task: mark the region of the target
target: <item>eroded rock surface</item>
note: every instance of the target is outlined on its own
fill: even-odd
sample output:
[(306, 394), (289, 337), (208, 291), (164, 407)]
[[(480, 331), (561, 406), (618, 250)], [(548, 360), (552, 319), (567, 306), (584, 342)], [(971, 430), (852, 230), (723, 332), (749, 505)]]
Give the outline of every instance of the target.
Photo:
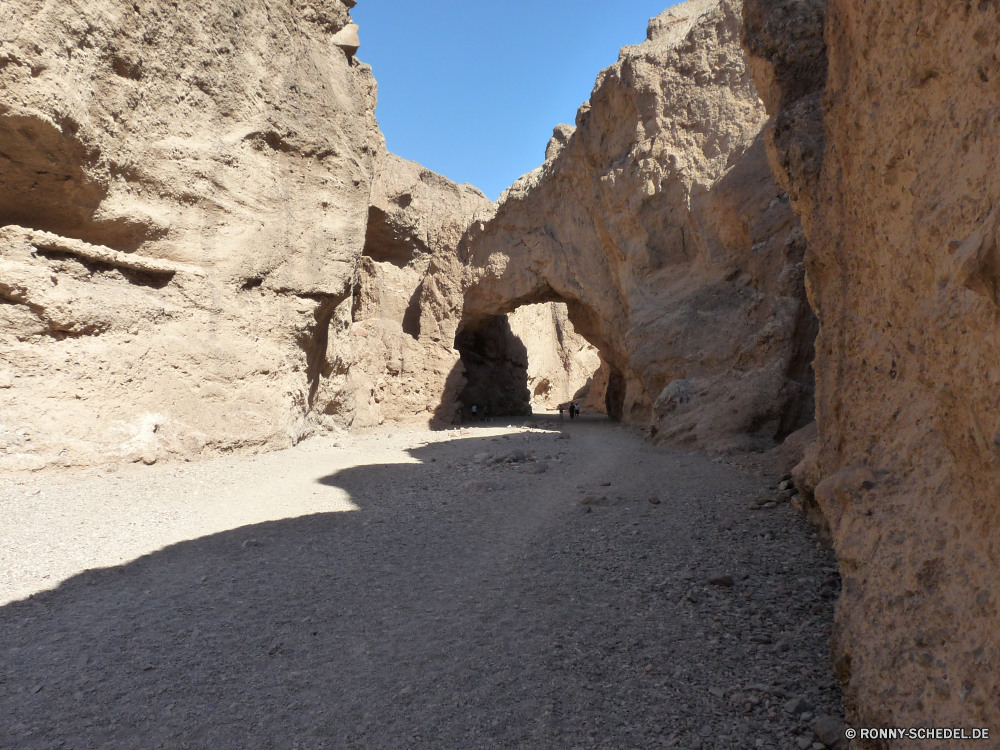
[[(562, 303), (551, 303), (522, 306), (507, 316), (512, 332), (523, 342), (528, 354), (527, 384), (533, 409), (551, 411), (570, 401), (584, 402), (589, 399), (594, 379), (602, 365), (598, 351), (575, 331), (569, 319), (567, 307)], [(595, 393), (595, 400), (603, 400), (603, 393)]]
[[(1000, 521), (996, 487), (1000, 478), (1000, 350), (996, 213), (1000, 192), (995, 105), (1000, 69), (994, 51), (1000, 41), (995, 3), (887, 4), (866, 0), (831, 0), (823, 40), (807, 29), (827, 11), (825, 2), (754, 1), (747, 11), (778, 40), (754, 70), (763, 91), (774, 81), (775, 122), (796, 122), (790, 149), (772, 148), (772, 162), (805, 197), (796, 204), (810, 233), (808, 284), (821, 324), (816, 346), (818, 444), (813, 456), (796, 473), (815, 488), (815, 499), (829, 526), (846, 584), (838, 608), (834, 647), (835, 666), (846, 688), (850, 724), (865, 726), (997, 726), (999, 714), (1000, 639), (997, 634)], [(792, 91), (782, 70), (808, 69), (826, 47), (830, 72)], [(826, 139), (822, 157), (794, 157)], [(811, 103), (825, 89), (822, 121)]]
[(335, 393), (342, 389), (337, 378), (349, 381), (355, 409), (354, 426), (371, 426), (386, 421), (455, 423), (460, 417), (456, 395), (462, 386), (462, 374), (455, 342), (462, 304), (463, 268), (457, 257), (458, 242), (476, 213), (490, 210), (491, 202), (473, 186), (459, 185), (414, 163), (384, 152), (378, 161), (363, 253), (359, 263), (350, 308), (337, 326), (331, 348), (337, 358), (323, 387)]
[[(474, 270), (465, 299), (465, 321), (506, 313), (525, 303), (565, 301), (575, 329), (596, 347), (607, 364), (608, 413), (617, 418), (652, 426), (657, 436), (719, 452), (768, 448), (812, 419), (811, 345), (816, 327), (803, 290), (804, 236), (783, 189), (777, 184), (768, 165), (762, 128), (767, 118), (740, 46), (741, 4), (732, 0), (700, 0), (675, 6), (651, 21), (646, 43), (623, 49), (618, 62), (600, 74), (589, 102), (580, 109), (575, 126), (557, 126), (543, 166), (522, 178), (503, 195), (494, 217), (473, 224), (463, 242), (463, 257)], [(663, 389), (681, 378), (691, 383), (691, 398), (666, 410), (654, 408)]]
[(360, 42), (344, 1), (292, 5), (259, 0), (236, 7), (212, 2), (195, 12), (166, 3), (113, 7), (15, 1), (0, 14), (0, 286), (0, 466), (27, 470), (54, 462), (71, 464), (197, 456), (206, 451), (285, 447), (314, 431), (398, 421), (457, 420), (462, 375), (453, 341), (461, 314), (463, 273), (455, 248), (473, 216), (491, 205), (484, 195), (387, 153), (374, 116), (376, 89), (370, 70), (353, 58)]
[(364, 245), (371, 181), (381, 137), (374, 120), (375, 80), (336, 35), (349, 24), (348, 3), (324, 0), (308, 5), (256, 0), (238, 6), (210, 1), (194, 10), (165, 2), (85, 5), (12, 0), (0, 12), (0, 225), (5, 225), (0, 242), (0, 368), (5, 386), (0, 392), (2, 463), (7, 468), (30, 468), (54, 459), (75, 464), (120, 457), (152, 461), (163, 455), (197, 455), (201, 450), (288, 445), (316, 425), (308, 412), (346, 423), (345, 395), (326, 393), (327, 404), (316, 403), (318, 380), (334, 309), (350, 297), (356, 260)]
[(473, 186), (456, 184), (414, 163), (385, 152), (378, 158), (365, 244), (354, 284), (350, 315), (332, 328), (330, 351), (336, 362), (328, 367), (321, 387), (353, 394), (353, 427), (367, 427), (387, 421), (448, 424), (470, 418), (473, 403), (495, 415), (528, 415), (533, 408), (552, 408), (578, 394), (601, 363), (595, 349), (574, 332), (564, 306), (553, 303), (523, 308), (509, 316), (493, 316), (461, 331), (463, 292), (469, 271), (457, 256), (460, 238), (476, 216), (489, 216), (493, 204)]

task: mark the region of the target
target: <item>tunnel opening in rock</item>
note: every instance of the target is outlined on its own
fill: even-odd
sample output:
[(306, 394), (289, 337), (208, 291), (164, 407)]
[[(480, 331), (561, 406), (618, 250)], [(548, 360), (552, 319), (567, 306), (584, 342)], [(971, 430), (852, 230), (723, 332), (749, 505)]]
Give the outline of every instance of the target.
[(458, 351), (465, 371), (466, 384), (459, 395), (463, 420), (531, 415), (531, 394), (528, 387), (528, 352), (523, 342), (512, 331), (507, 314), (487, 317), (460, 329), (456, 336), (455, 347)]
[(523, 303), (507, 314), (481, 316), (464, 324), (457, 333), (455, 343), (463, 364), (465, 384), (459, 395), (463, 419), (472, 418), (472, 405), (477, 406), (476, 417), (482, 419), (485, 415), (509, 417), (556, 411), (572, 402), (586, 411), (607, 413), (604, 405), (608, 366), (603, 362), (597, 349), (576, 332), (570, 320), (567, 305), (561, 302)]

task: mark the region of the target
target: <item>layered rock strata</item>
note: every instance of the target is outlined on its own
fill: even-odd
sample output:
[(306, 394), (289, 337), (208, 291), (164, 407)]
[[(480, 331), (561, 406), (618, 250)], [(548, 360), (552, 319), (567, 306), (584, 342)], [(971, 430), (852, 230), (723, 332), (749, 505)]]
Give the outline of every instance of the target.
[(597, 348), (607, 365), (607, 406), (611, 416), (651, 427), (657, 436), (719, 452), (769, 448), (811, 419), (812, 385), (810, 366), (815, 325), (803, 289), (805, 239), (785, 192), (770, 173), (762, 128), (767, 119), (740, 46), (741, 4), (732, 0), (698, 0), (673, 7), (650, 22), (646, 43), (622, 49), (618, 62), (600, 74), (589, 102), (578, 111), (576, 126), (557, 126), (541, 167), (522, 178), (504, 194), (492, 219), (474, 222), (462, 243), (462, 257), (471, 267), (470, 285), (465, 294), (465, 325), (537, 302), (564, 301), (575, 329)]
[[(997, 205), (1000, 201), (995, 103), (1000, 70), (995, 52), (1000, 36), (995, 3), (888, 4), (865, 0), (794, 2), (747, 0), (748, 28), (763, 28), (766, 45), (750, 39), (748, 47), (759, 59), (753, 70), (775, 117), (776, 128), (793, 123), (770, 151), (775, 170), (799, 189), (797, 204), (810, 235), (807, 285), (821, 324), (816, 346), (818, 448), (798, 472), (815, 490), (815, 499), (828, 524), (846, 585), (837, 610), (833, 660), (846, 689), (849, 725), (995, 727), (1000, 719), (1000, 638), (997, 633), (1000, 564), (1000, 416), (1000, 302)], [(816, 75), (796, 82), (795, 69), (813, 70)], [(826, 14), (825, 40), (813, 31)], [(950, 743), (929, 741), (920, 747), (944, 747)], [(822, 55), (828, 63), (828, 75), (820, 74)], [(812, 105), (821, 93), (823, 108)]]

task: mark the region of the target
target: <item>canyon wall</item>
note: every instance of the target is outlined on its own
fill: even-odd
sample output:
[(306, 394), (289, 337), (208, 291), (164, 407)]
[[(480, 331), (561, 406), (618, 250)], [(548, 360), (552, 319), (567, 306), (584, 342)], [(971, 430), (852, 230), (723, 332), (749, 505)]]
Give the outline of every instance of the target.
[(258, 0), (242, 3), (97, 3), (12, 0), (0, 10), (0, 224), (0, 434), (0, 467), (31, 468), (54, 460), (68, 464), (120, 459), (153, 461), (164, 455), (196, 455), (203, 450), (285, 446), (318, 425), (306, 413), (350, 419), (341, 408), (314, 402), (331, 313), (350, 296), (356, 260), (364, 245), (372, 176), (381, 139), (374, 117), (375, 83), (368, 68), (352, 58), (358, 40), (344, 1), (326, 0), (306, 5)]
[(453, 424), (471, 417), (471, 404), (492, 408), (493, 415), (524, 415), (535, 409), (553, 409), (582, 390), (601, 363), (595, 349), (574, 332), (563, 304), (554, 303), (525, 307), (508, 316), (495, 316), (459, 331), (468, 270), (457, 258), (458, 243), (473, 218), (490, 216), (494, 205), (471, 185), (459, 185), (418, 165), (383, 151), (377, 160), (365, 244), (357, 269), (350, 306), (332, 326), (327, 362), (320, 376), (319, 394), (329, 392), (328, 404), (343, 392), (352, 398), (352, 427), (374, 426), (385, 422)]
[[(589, 398), (594, 379), (602, 365), (597, 349), (576, 332), (570, 321), (566, 304), (552, 302), (544, 304), (522, 306), (507, 316), (512, 331), (524, 344), (528, 354), (527, 385), (530, 395), (532, 409), (536, 411), (554, 411), (562, 404), (575, 400), (582, 403)], [(603, 393), (595, 393), (595, 398), (603, 399)]]
[(388, 421), (420, 423), (460, 421), (459, 394), (465, 382), (455, 340), (461, 314), (464, 269), (456, 254), (459, 239), (475, 215), (489, 211), (492, 203), (475, 187), (458, 185), (416, 164), (384, 152), (378, 159), (364, 247), (350, 301), (331, 330), (330, 357), (322, 375), (320, 390), (333, 402), (339, 393), (349, 393), (353, 400), (353, 427), (368, 427)]
[(482, 194), (387, 153), (374, 116), (376, 85), (370, 69), (354, 57), (360, 43), (345, 0), (323, 0), (309, 5), (255, 0), (237, 5), (152, 2), (127, 5), (16, 0), (0, 7), (0, 320), (0, 468), (9, 469), (198, 456), (206, 452), (281, 448), (317, 431), (401, 421), (456, 421), (463, 376), (454, 340), (461, 313), (464, 269), (456, 257), (457, 243), (474, 215), (492, 206)]
[[(849, 724), (856, 726), (935, 726), (996, 727), (1000, 718), (1000, 638), (997, 633), (1000, 563), (1000, 327), (999, 174), (995, 100), (1000, 80), (998, 7), (989, 2), (887, 4), (868, 0), (811, 1), (747, 0), (747, 38), (755, 76), (775, 121), (768, 145), (775, 171), (794, 198), (809, 234), (808, 288), (821, 324), (816, 346), (818, 446), (797, 472), (828, 524), (845, 583), (835, 620), (834, 663), (845, 688)], [(888, 746), (932, 748), (964, 743), (899, 743)]]
[(461, 245), (462, 258), (470, 265), (470, 285), (465, 294), (465, 324), (533, 302), (566, 302), (572, 323), (608, 364), (608, 405), (611, 416), (651, 427), (657, 437), (717, 452), (768, 449), (812, 419), (812, 343), (816, 325), (803, 291), (805, 239), (785, 192), (771, 176), (762, 129), (767, 118), (740, 46), (741, 4), (733, 0), (694, 0), (669, 9), (650, 22), (646, 43), (622, 49), (618, 62), (601, 73), (588, 103), (579, 110), (575, 126), (556, 127), (543, 166), (518, 180), (502, 197), (493, 218), (474, 222)]

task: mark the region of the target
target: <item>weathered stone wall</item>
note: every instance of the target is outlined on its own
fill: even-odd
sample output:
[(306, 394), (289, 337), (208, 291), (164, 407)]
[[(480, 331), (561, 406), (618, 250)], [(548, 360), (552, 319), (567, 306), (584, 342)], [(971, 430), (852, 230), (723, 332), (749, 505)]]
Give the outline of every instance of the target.
[[(561, 400), (569, 400), (600, 364), (595, 350), (573, 331), (564, 308), (553, 303), (519, 309), (506, 319), (502, 315), (465, 330), (466, 346), (461, 345), (462, 294), (469, 270), (457, 259), (458, 242), (474, 217), (490, 215), (492, 202), (471, 185), (458, 185), (416, 164), (384, 152), (378, 158), (365, 244), (352, 291), (350, 317), (333, 327), (330, 348), (341, 364), (330, 363), (321, 381), (320, 394), (329, 387), (354, 393), (353, 427), (367, 427), (387, 422), (454, 423), (470, 415), (471, 404), (493, 402), (495, 413), (526, 414), (532, 406), (554, 408), (556, 395), (575, 389)], [(350, 387), (337, 383), (341, 376)]]
[[(995, 51), (1000, 38), (997, 5), (985, 2), (885, 4), (871, 0), (831, 0), (823, 40), (814, 30), (822, 25), (827, 3), (756, 0), (748, 5), (748, 32), (763, 28), (772, 45), (747, 44), (761, 66), (753, 68), (763, 91), (773, 81), (776, 94), (768, 101), (777, 124), (771, 163), (798, 191), (797, 207), (809, 232), (808, 287), (821, 323), (816, 349), (818, 448), (799, 472), (828, 522), (845, 583), (837, 614), (833, 659), (846, 689), (850, 725), (995, 727), (1000, 717), (1000, 636), (997, 631), (1000, 523), (996, 486), (1000, 483), (1000, 330), (998, 224), (994, 207), (1000, 202), (995, 101), (1000, 72)], [(828, 73), (788, 86), (796, 67), (826, 73), (819, 56), (828, 59)], [(954, 743), (922, 742), (925, 749)]]
[(420, 423), (457, 421), (459, 414), (457, 395), (463, 377), (455, 342), (462, 303), (463, 268), (456, 256), (458, 241), (476, 213), (490, 210), (491, 202), (473, 186), (458, 185), (416, 164), (384, 152), (379, 158), (373, 187), (365, 244), (353, 288), (349, 313), (336, 328), (331, 342), (339, 363), (331, 363), (320, 391), (341, 391), (340, 377), (350, 382), (347, 390), (354, 394), (354, 427), (373, 426), (387, 421)]
[(597, 350), (574, 330), (565, 304), (553, 303), (522, 306), (507, 316), (512, 331), (523, 343), (527, 351), (527, 385), (531, 398), (531, 407), (537, 411), (554, 411), (559, 405), (575, 400), (582, 401), (588, 397), (593, 378), (602, 364)]
[(329, 393), (317, 404), (318, 375), (328, 342), (328, 325), (338, 305), (349, 298), (356, 260), (364, 244), (372, 175), (381, 139), (374, 118), (375, 84), (368, 68), (353, 60), (347, 3), (331, 0), (305, 5), (256, 0), (234, 6), (225, 2), (124, 4), (9, 0), (0, 12), (0, 225), (9, 225), (0, 242), (0, 390), (0, 466), (27, 469), (53, 461), (71, 463), (197, 454), (204, 450), (287, 445), (319, 424), (347, 424), (352, 419), (348, 395)]
[[(673, 7), (651, 21), (646, 43), (623, 49), (618, 62), (600, 74), (589, 102), (579, 110), (576, 126), (556, 127), (543, 166), (522, 178), (503, 195), (494, 217), (473, 224), (462, 243), (463, 255), (473, 270), (465, 301), (465, 320), (509, 312), (524, 303), (564, 301), (575, 329), (594, 345), (608, 364), (609, 410), (614, 417), (652, 427), (657, 437), (721, 452), (768, 448), (812, 419), (811, 346), (816, 327), (803, 288), (805, 240), (785, 193), (770, 174), (762, 129), (767, 118), (740, 47), (741, 3), (731, 0), (698, 0)], [(657, 398), (674, 381), (683, 381), (686, 399)]]

